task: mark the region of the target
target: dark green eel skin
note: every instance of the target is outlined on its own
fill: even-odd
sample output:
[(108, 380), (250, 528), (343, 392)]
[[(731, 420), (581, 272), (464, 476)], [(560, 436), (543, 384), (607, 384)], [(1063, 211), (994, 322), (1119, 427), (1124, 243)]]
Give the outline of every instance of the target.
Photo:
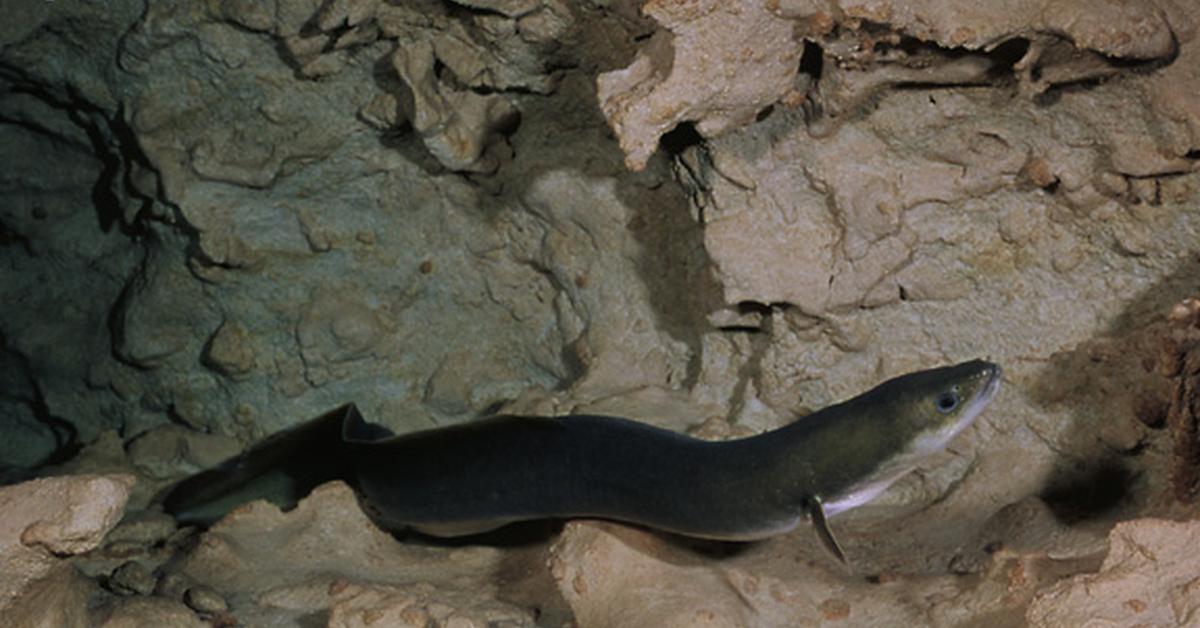
[(319, 483), (340, 478), (353, 487), (367, 512), (383, 527), (394, 530), (409, 528), (434, 536), (458, 536), (485, 532), (513, 522), (546, 518), (602, 518), (638, 524), (687, 536), (726, 540), (756, 540), (788, 532), (808, 515), (823, 543), (841, 560), (845, 557), (828, 529), (826, 518), (868, 502), (971, 424), (997, 392), (1003, 371), (996, 364), (976, 360), (899, 376), (853, 399), (827, 407), (781, 428), (752, 437), (722, 442), (705, 441), (623, 418), (586, 415), (558, 417), (500, 416), (462, 425), (393, 436), (381, 427), (366, 423), (352, 403), (267, 440), (227, 463), (184, 480), (165, 496), (164, 509), (184, 523), (210, 524), (241, 503), (261, 497), (288, 508)]

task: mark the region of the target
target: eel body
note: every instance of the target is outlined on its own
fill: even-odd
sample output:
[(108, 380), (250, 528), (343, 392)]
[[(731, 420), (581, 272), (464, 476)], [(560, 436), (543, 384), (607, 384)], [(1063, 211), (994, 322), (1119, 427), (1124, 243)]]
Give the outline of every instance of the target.
[(167, 495), (164, 508), (184, 522), (210, 523), (239, 502), (260, 496), (288, 507), (320, 482), (342, 478), (354, 488), (367, 512), (384, 527), (396, 530), (408, 528), (440, 537), (481, 533), (517, 521), (546, 518), (603, 518), (633, 523), (693, 537), (729, 540), (755, 540), (787, 532), (808, 516), (825, 545), (841, 559), (842, 554), (824, 522), (826, 518), (868, 502), (928, 456), (939, 451), (977, 417), (998, 390), (1002, 369), (993, 363), (977, 360), (900, 376), (854, 398), (813, 413), (779, 429), (748, 438), (721, 442), (705, 441), (619, 417), (580, 415), (557, 417), (500, 416), (462, 425), (393, 436), (378, 426), (366, 423), (352, 403), (273, 438), (222, 466), (187, 479)]

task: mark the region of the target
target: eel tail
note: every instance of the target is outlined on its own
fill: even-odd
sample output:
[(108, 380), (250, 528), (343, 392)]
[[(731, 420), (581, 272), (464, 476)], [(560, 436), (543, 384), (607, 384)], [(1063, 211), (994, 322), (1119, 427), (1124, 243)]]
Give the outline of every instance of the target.
[(354, 403), (349, 403), (309, 421), (275, 434), (214, 468), (197, 473), (170, 487), (161, 498), (164, 510), (181, 523), (206, 526), (212, 524), (240, 505), (258, 499), (264, 499), (286, 510), (292, 508), (317, 485), (333, 480), (351, 480), (351, 472), (342, 448), (344, 427), (362, 420)]

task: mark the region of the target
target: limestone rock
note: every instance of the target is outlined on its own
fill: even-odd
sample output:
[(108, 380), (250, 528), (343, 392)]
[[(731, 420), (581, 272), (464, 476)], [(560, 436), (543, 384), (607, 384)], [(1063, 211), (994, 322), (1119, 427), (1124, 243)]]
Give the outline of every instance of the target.
[(653, 0), (644, 4), (642, 10), (666, 28), (646, 44), (629, 67), (599, 76), (596, 91), (606, 116), (620, 139), (630, 169), (643, 170), (660, 137), (684, 120), (696, 121), (698, 130), (708, 137), (750, 122), (758, 112), (781, 98), (793, 85), (803, 45), (793, 37), (791, 23), (772, 14), (766, 3), (730, 3), (713, 0), (690, 3), (676, 3)]
[(204, 355), (205, 362), (221, 374), (236, 379), (247, 377), (257, 366), (256, 354), (250, 333), (245, 327), (235, 322), (225, 321), (217, 329), (209, 340)]
[(147, 545), (153, 545), (161, 542), (171, 535), (175, 530), (174, 520), (168, 515), (152, 512), (143, 512), (126, 517), (105, 536), (104, 545), (116, 543), (137, 543)]
[(129, 561), (117, 568), (110, 576), (108, 581), (110, 590), (121, 595), (139, 595), (146, 596), (153, 592), (157, 584), (157, 580), (147, 567), (136, 561)]
[[(903, 51), (891, 54), (903, 36), (949, 49), (991, 50), (1007, 41), (1024, 41), (1029, 51), (1013, 68), (1021, 73), (1029, 92), (1043, 92), (1050, 85), (1107, 76), (1118, 72), (1106, 59), (1146, 60), (1167, 59), (1177, 52), (1176, 30), (1189, 22), (1176, 14), (1174, 25), (1166, 12), (1153, 4), (1133, 6), (1114, 1), (1083, 7), (1060, 1), (990, 3), (987, 7), (965, 6), (933, 0), (898, 2), (892, 0), (839, 2), (830, 5), (802, 0), (761, 3), (698, 2), (681, 5), (650, 0), (642, 9), (662, 26), (659, 35), (644, 44), (632, 65), (599, 76), (598, 91), (602, 107), (619, 139), (630, 168), (642, 169), (662, 136), (682, 121), (694, 121), (700, 134), (708, 138), (750, 122), (757, 113), (774, 104), (820, 103), (826, 114), (841, 115), (860, 103), (862, 96), (888, 84), (958, 84), (985, 81), (991, 64), (981, 56), (904, 67), (909, 55)], [(822, 81), (816, 88), (800, 70), (801, 38), (828, 48)], [(834, 64), (845, 64), (864, 71), (853, 77), (841, 76)], [(1054, 48), (1060, 38), (1066, 38), (1075, 54)], [(841, 103), (819, 102), (841, 88)]]
[(93, 625), (103, 628), (136, 628), (149, 625), (162, 626), (177, 626), (181, 628), (205, 628), (213, 625), (203, 620), (181, 603), (157, 597), (146, 597), (139, 596), (123, 599), (105, 613), (102, 619)]
[(1110, 551), (1097, 573), (1080, 575), (1057, 583), (1035, 597), (1029, 607), (1026, 618), (1032, 626), (1054, 626), (1096, 624), (1160, 626), (1188, 626), (1200, 622), (1200, 584), (1195, 567), (1195, 549), (1200, 541), (1200, 524), (1196, 521), (1179, 522), (1154, 519), (1139, 519), (1116, 524), (1109, 537)]
[(330, 592), (333, 602), (328, 625), (337, 628), (354, 628), (370, 626), (382, 622), (392, 626), (418, 628), (482, 628), (494, 626), (520, 626), (530, 622), (527, 615), (500, 604), (470, 608), (477, 603), (466, 596), (453, 605), (441, 595), (431, 591), (431, 587), (407, 587), (369, 586), (340, 583), (333, 585)]
[(719, 571), (700, 564), (677, 566), (661, 557), (666, 553), (661, 540), (653, 534), (628, 528), (572, 522), (554, 548), (551, 569), (562, 593), (582, 625), (601, 627), (637, 625), (673, 626), (732, 626), (747, 625), (753, 615)]
[[(550, 567), (560, 590), (581, 625), (603, 627), (638, 625), (675, 626), (748, 626), (771, 627), (838, 624), (885, 627), (920, 625), (944, 627), (961, 625), (972, 617), (988, 617), (993, 624), (1016, 625), (1027, 602), (1040, 587), (1079, 567), (1050, 560), (1036, 554), (995, 553), (976, 578), (883, 572), (865, 577), (858, 565), (838, 566), (816, 546), (778, 539), (750, 548), (699, 544), (699, 548), (650, 532), (607, 523), (581, 522), (568, 524), (552, 551)], [(907, 603), (912, 599), (929, 599), (929, 606)]]
[(211, 467), (241, 452), (241, 446), (235, 439), (226, 436), (199, 433), (174, 425), (164, 425), (149, 431), (132, 440), (128, 447), (130, 461), (140, 472), (153, 479), (160, 480), (177, 477), (181, 471), (191, 472)]
[(193, 586), (186, 589), (184, 593), (183, 600), (186, 605), (199, 613), (214, 614), (223, 613), (228, 610), (228, 605), (222, 597), (210, 588), (203, 586)]
[(61, 562), (51, 567), (48, 573), (25, 588), (18, 599), (0, 607), (0, 622), (13, 626), (33, 626), (49, 628), (88, 628), (95, 625), (94, 619), (89, 611), (89, 599), (98, 589), (98, 585), (67, 564)]
[(434, 73), (436, 61), (432, 45), (426, 42), (419, 44), (398, 49), (393, 59), (394, 67), (411, 89), (412, 101), (412, 113), (410, 117), (414, 129), (420, 133), (430, 151), (445, 166), (453, 170), (480, 172), (492, 172), (498, 165), (496, 155), (485, 155), (485, 148), (499, 139), (498, 128), (513, 122), (517, 110), (501, 95), (482, 95), (467, 91), (457, 91), (439, 83)]
[(430, 621), (450, 625), (488, 625), (488, 621), (508, 621), (516, 626), (528, 620), (527, 612), (496, 599), (500, 583), (489, 576), (497, 571), (502, 554), (491, 548), (426, 548), (398, 543), (392, 536), (378, 529), (364, 516), (350, 488), (336, 481), (319, 487), (287, 514), (264, 502), (254, 502), (234, 511), (201, 536), (198, 546), (168, 571), (167, 579), (183, 575), (190, 589), (201, 586), (224, 598), (234, 616), (250, 613), (280, 621), (319, 611), (329, 611), (335, 625), (365, 625), (370, 617), (385, 616), (401, 622)]
[(6, 514), (0, 520), (0, 609), (10, 607), (30, 584), (45, 576), (68, 556), (82, 553), (98, 546), (106, 533), (119, 521), (134, 481), (132, 476), (69, 476), (39, 479), (11, 486), (0, 488), (0, 510)]

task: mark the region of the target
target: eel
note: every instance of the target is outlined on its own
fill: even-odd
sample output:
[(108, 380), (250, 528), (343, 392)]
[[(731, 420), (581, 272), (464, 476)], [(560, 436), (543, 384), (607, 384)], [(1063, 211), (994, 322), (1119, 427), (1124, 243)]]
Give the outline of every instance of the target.
[(464, 424), (394, 436), (384, 428), (366, 422), (352, 403), (269, 439), (216, 468), (188, 478), (168, 491), (163, 508), (184, 523), (208, 525), (242, 502), (262, 497), (288, 508), (321, 482), (344, 479), (355, 491), (364, 510), (384, 529), (450, 537), (483, 533), (514, 522), (550, 518), (598, 518), (626, 522), (691, 537), (749, 542), (786, 533), (808, 518), (824, 546), (843, 563), (846, 557), (829, 529), (827, 518), (869, 502), (970, 425), (998, 392), (1002, 368), (988, 361), (976, 360), (900, 376), (854, 398), (830, 406), (769, 432), (730, 441), (706, 441), (620, 417), (588, 415), (558, 417), (498, 416)]

